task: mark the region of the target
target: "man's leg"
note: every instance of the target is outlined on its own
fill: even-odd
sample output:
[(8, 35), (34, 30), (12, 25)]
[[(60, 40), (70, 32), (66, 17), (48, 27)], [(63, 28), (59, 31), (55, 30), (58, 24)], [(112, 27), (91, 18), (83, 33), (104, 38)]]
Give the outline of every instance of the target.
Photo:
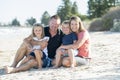
[(23, 65), (24, 64), (29, 61), (29, 60), (35, 58), (29, 55), (27, 57), (23, 59), (19, 66)]
[(16, 67), (19, 62), (23, 59), (26, 54), (27, 56), (27, 48), (24, 42), (23, 42), (17, 51), (16, 55), (15, 56), (14, 60), (11, 66), (12, 67)]
[(16, 68), (10, 67), (6, 67), (6, 73), (13, 73), (23, 71), (30, 70), (28, 69), (35, 67), (33, 66), (37, 66), (37, 61), (34, 59), (31, 60), (24, 64)]

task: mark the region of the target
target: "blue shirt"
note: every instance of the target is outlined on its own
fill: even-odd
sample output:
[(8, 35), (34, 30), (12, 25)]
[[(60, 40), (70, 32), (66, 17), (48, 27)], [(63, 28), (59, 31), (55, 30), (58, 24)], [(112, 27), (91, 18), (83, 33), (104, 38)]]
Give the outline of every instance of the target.
[(64, 45), (73, 44), (76, 39), (77, 41), (77, 35), (73, 32), (67, 35), (64, 35), (62, 39), (62, 44)]

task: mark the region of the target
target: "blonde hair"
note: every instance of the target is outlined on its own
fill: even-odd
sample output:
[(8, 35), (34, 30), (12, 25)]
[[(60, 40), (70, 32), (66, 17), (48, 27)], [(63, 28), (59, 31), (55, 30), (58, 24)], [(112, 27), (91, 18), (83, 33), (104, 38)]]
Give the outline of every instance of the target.
[(34, 32), (34, 28), (38, 27), (42, 28), (42, 31), (41, 38), (45, 37), (44, 36), (44, 28), (41, 24), (37, 23), (33, 25), (32, 32), (32, 36), (35, 37), (36, 37), (35, 33)]
[(77, 16), (72, 16), (70, 19), (70, 23), (69, 21), (71, 27), (71, 21), (73, 20), (77, 22), (79, 22), (79, 31), (78, 29), (79, 32), (84, 31), (85, 31), (85, 29), (80, 18)]
[(70, 33), (72, 31), (69, 24), (70, 24), (70, 21), (68, 20), (66, 20), (62, 22), (62, 26), (68, 24), (69, 25)]
[(69, 20), (66, 20), (62, 22), (62, 25), (67, 24), (69, 24)]

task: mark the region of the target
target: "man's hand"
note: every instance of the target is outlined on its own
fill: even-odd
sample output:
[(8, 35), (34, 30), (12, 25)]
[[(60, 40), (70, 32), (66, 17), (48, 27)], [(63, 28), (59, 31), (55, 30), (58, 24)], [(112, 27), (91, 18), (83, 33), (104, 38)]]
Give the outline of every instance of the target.
[(31, 43), (33, 45), (40, 45), (42, 51), (46, 46), (47, 48), (48, 42), (47, 40), (38, 41), (32, 40)]
[(41, 43), (40, 47), (41, 45), (41, 50), (43, 50), (46, 46), (47, 48), (48, 42), (47, 40), (43, 40), (42, 39)]

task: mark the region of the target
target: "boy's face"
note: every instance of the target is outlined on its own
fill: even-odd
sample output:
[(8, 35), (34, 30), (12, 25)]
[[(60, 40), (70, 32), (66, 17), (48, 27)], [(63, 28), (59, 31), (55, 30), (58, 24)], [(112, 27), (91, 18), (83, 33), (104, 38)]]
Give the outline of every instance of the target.
[(70, 29), (69, 24), (63, 24), (62, 27), (62, 32), (67, 35), (68, 34), (70, 33)]

